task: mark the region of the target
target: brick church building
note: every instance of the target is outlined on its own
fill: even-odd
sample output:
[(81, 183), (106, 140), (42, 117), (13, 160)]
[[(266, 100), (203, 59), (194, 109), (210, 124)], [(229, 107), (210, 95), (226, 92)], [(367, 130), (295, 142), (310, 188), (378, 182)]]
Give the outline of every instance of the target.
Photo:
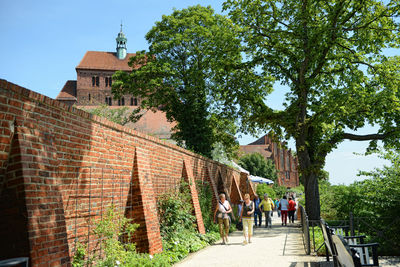
[(298, 165), (298, 159), (291, 152), (291, 150), (284, 149), (281, 145), (274, 142), (272, 140), (267, 134), (259, 139), (252, 143), (245, 145), (240, 146), (240, 151), (245, 154), (255, 153), (259, 153), (266, 159), (272, 160), (275, 164), (277, 171), (278, 177), (277, 184), (289, 188), (299, 186), (299, 176), (297, 167)]
[[(67, 81), (61, 91), (55, 99), (68, 105), (74, 105), (80, 108), (88, 109), (105, 104), (113, 108), (127, 107), (132, 110), (140, 105), (141, 99), (129, 94), (125, 95), (120, 99), (114, 99), (111, 92), (112, 76), (117, 70), (122, 70), (128, 72), (132, 70), (128, 65), (129, 59), (136, 54), (127, 52), (127, 39), (125, 35), (122, 31), (122, 24), (121, 29), (116, 38), (116, 52), (87, 51), (82, 59), (76, 68), (77, 76), (77, 80), (71, 80)], [(126, 126), (128, 126), (145, 133), (153, 135), (160, 138), (169, 139), (174, 123), (168, 122), (164, 113), (160, 111), (147, 111), (138, 122)]]

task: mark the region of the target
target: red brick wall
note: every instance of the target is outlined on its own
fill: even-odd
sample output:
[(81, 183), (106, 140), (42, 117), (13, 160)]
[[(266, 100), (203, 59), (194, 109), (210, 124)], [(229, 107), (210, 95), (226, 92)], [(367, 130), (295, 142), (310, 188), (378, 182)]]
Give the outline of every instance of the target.
[[(154, 253), (160, 252), (162, 248), (161, 239), (157, 218), (156, 197), (170, 189), (174, 189), (183, 177), (190, 181), (212, 181), (214, 194), (220, 185), (224, 191), (236, 200), (242, 193), (236, 192), (238, 186), (242, 191), (247, 177), (223, 165), (158, 139), (110, 122), (8, 82), (0, 79), (0, 251), (0, 259), (13, 257), (30, 256), (31, 266), (69, 266), (70, 260), (74, 253), (76, 241), (89, 242), (89, 253), (98, 248), (96, 241), (91, 233), (96, 222), (102, 219), (107, 207), (112, 205), (141, 225), (134, 236), (139, 250)], [(204, 228), (196, 188), (192, 182), (190, 189), (199, 231), (204, 233)], [(254, 191), (250, 184), (250, 189), (246, 187), (246, 191)]]

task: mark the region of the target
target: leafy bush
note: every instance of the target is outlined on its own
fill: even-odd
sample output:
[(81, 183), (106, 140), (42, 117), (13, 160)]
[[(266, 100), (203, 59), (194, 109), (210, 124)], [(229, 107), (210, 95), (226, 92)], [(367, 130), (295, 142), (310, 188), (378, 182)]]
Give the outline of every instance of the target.
[(324, 244), (324, 239), (322, 231), (320, 227), (319, 226), (311, 227), (310, 225), (309, 232), (311, 249), (312, 251), (316, 251), (318, 248), (317, 255), (326, 255), (326, 248)]
[(202, 214), (204, 226), (205, 226), (206, 232), (217, 232), (219, 231), (218, 227), (213, 221), (214, 212), (212, 204), (213, 194), (211, 187), (211, 186), (208, 181), (196, 181), (196, 186), (198, 194), (199, 202)]
[(267, 160), (259, 153), (250, 153), (252, 154), (247, 154), (241, 157), (239, 161), (239, 165), (250, 172), (253, 175), (264, 177), (272, 180), (276, 182), (278, 177), (276, 168), (274, 162), (271, 160)]
[[(195, 218), (192, 214), (191, 196), (189, 192), (188, 183), (182, 182), (178, 192), (169, 192), (160, 196), (157, 203), (158, 205), (160, 228), (163, 245), (163, 252), (158, 254), (152, 255), (136, 252), (135, 244), (130, 242), (138, 225), (132, 223), (130, 219), (125, 218), (122, 213), (116, 210), (113, 206), (108, 209), (103, 219), (97, 223), (93, 232), (100, 241), (89, 259), (86, 254), (87, 247), (78, 243), (73, 259), (72, 266), (77, 267), (93, 265), (96, 266), (127, 266), (131, 267), (148, 266), (170, 266), (187, 256), (189, 253), (197, 251), (218, 240), (220, 237), (218, 232), (212, 231), (215, 227), (215, 224), (210, 223), (207, 233), (203, 235), (197, 232)], [(210, 194), (210, 189), (207, 184), (201, 191), (200, 195), (200, 201), (203, 207), (206, 221), (212, 218), (211, 212), (206, 212), (208, 208), (212, 207)], [(98, 253), (101, 245), (103, 254)]]
[[(197, 227), (191, 203), (191, 195), (189, 191), (189, 185), (185, 182), (181, 182), (178, 192), (168, 192), (159, 197), (158, 201), (158, 205), (160, 228), (163, 241), (164, 254), (166, 254), (170, 264), (177, 262), (185, 257), (190, 253), (197, 251), (203, 248), (219, 239), (219, 234), (211, 231), (204, 235), (197, 233)], [(213, 228), (211, 220), (212, 216), (209, 209), (211, 205), (210, 201), (213, 199), (208, 197), (211, 193), (208, 185), (205, 185), (199, 192), (199, 198), (202, 211), (204, 210), (203, 219), (209, 230)]]
[(277, 195), (275, 191), (271, 186), (264, 184), (258, 184), (256, 190), (257, 195), (262, 199), (264, 194), (266, 194), (267, 193), (269, 197), (273, 199), (277, 198)]
[(277, 198), (281, 199), (286, 192), (287, 192), (287, 188), (283, 186), (280, 186), (276, 184), (274, 184), (273, 187), (273, 189), (276, 194), (276, 198)]
[(393, 216), (393, 211), (400, 210), (400, 202), (397, 197), (400, 195), (400, 156), (398, 151), (390, 150), (384, 152), (379, 152), (380, 157), (387, 159), (391, 162), (391, 166), (385, 166), (381, 169), (376, 169), (369, 172), (361, 172), (360, 174), (371, 177), (362, 181), (355, 182), (349, 185), (332, 185), (328, 182), (320, 181), (321, 217), (327, 220), (349, 220), (349, 215), (351, 211), (355, 219), (354, 224), (356, 230), (363, 234), (367, 235), (367, 241), (372, 242), (377, 242), (381, 245), (378, 247), (380, 255), (399, 255), (400, 251), (400, 228), (396, 225), (399, 225), (400, 221), (398, 217)]
[(161, 235), (165, 240), (173, 239), (177, 233), (188, 229), (194, 232), (196, 228), (195, 227), (195, 217), (192, 215), (193, 211), (191, 201), (191, 195), (190, 195), (187, 183), (182, 182), (178, 191), (179, 192), (168, 192), (160, 196), (157, 202)]

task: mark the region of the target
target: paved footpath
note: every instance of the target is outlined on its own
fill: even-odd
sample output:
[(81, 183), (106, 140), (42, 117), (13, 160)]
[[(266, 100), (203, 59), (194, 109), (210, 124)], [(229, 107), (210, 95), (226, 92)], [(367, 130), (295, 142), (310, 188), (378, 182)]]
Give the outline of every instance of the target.
[(192, 254), (174, 266), (181, 267), (225, 266), (234, 267), (244, 266), (249, 267), (271, 266), (284, 267), (296, 267), (320, 266), (320, 262), (325, 260), (323, 257), (310, 256), (305, 254), (301, 230), (297, 221), (293, 224), (288, 224), (288, 226), (281, 226), (280, 218), (277, 217), (277, 212), (274, 213), (272, 229), (263, 227), (259, 228), (254, 228), (254, 235), (250, 244), (244, 245), (242, 243), (244, 239), (242, 230), (230, 234), (228, 245), (222, 245), (220, 241), (198, 252)]

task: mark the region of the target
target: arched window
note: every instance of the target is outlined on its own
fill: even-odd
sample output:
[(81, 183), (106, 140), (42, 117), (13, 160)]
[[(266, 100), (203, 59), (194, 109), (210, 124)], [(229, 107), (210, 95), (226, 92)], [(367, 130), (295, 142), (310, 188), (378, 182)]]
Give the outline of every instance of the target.
[(290, 171), (290, 160), (289, 153), (287, 153), (285, 162), (286, 164), (286, 170), (289, 171)]
[(105, 86), (107, 87), (111, 87), (112, 83), (112, 77), (105, 77)]

